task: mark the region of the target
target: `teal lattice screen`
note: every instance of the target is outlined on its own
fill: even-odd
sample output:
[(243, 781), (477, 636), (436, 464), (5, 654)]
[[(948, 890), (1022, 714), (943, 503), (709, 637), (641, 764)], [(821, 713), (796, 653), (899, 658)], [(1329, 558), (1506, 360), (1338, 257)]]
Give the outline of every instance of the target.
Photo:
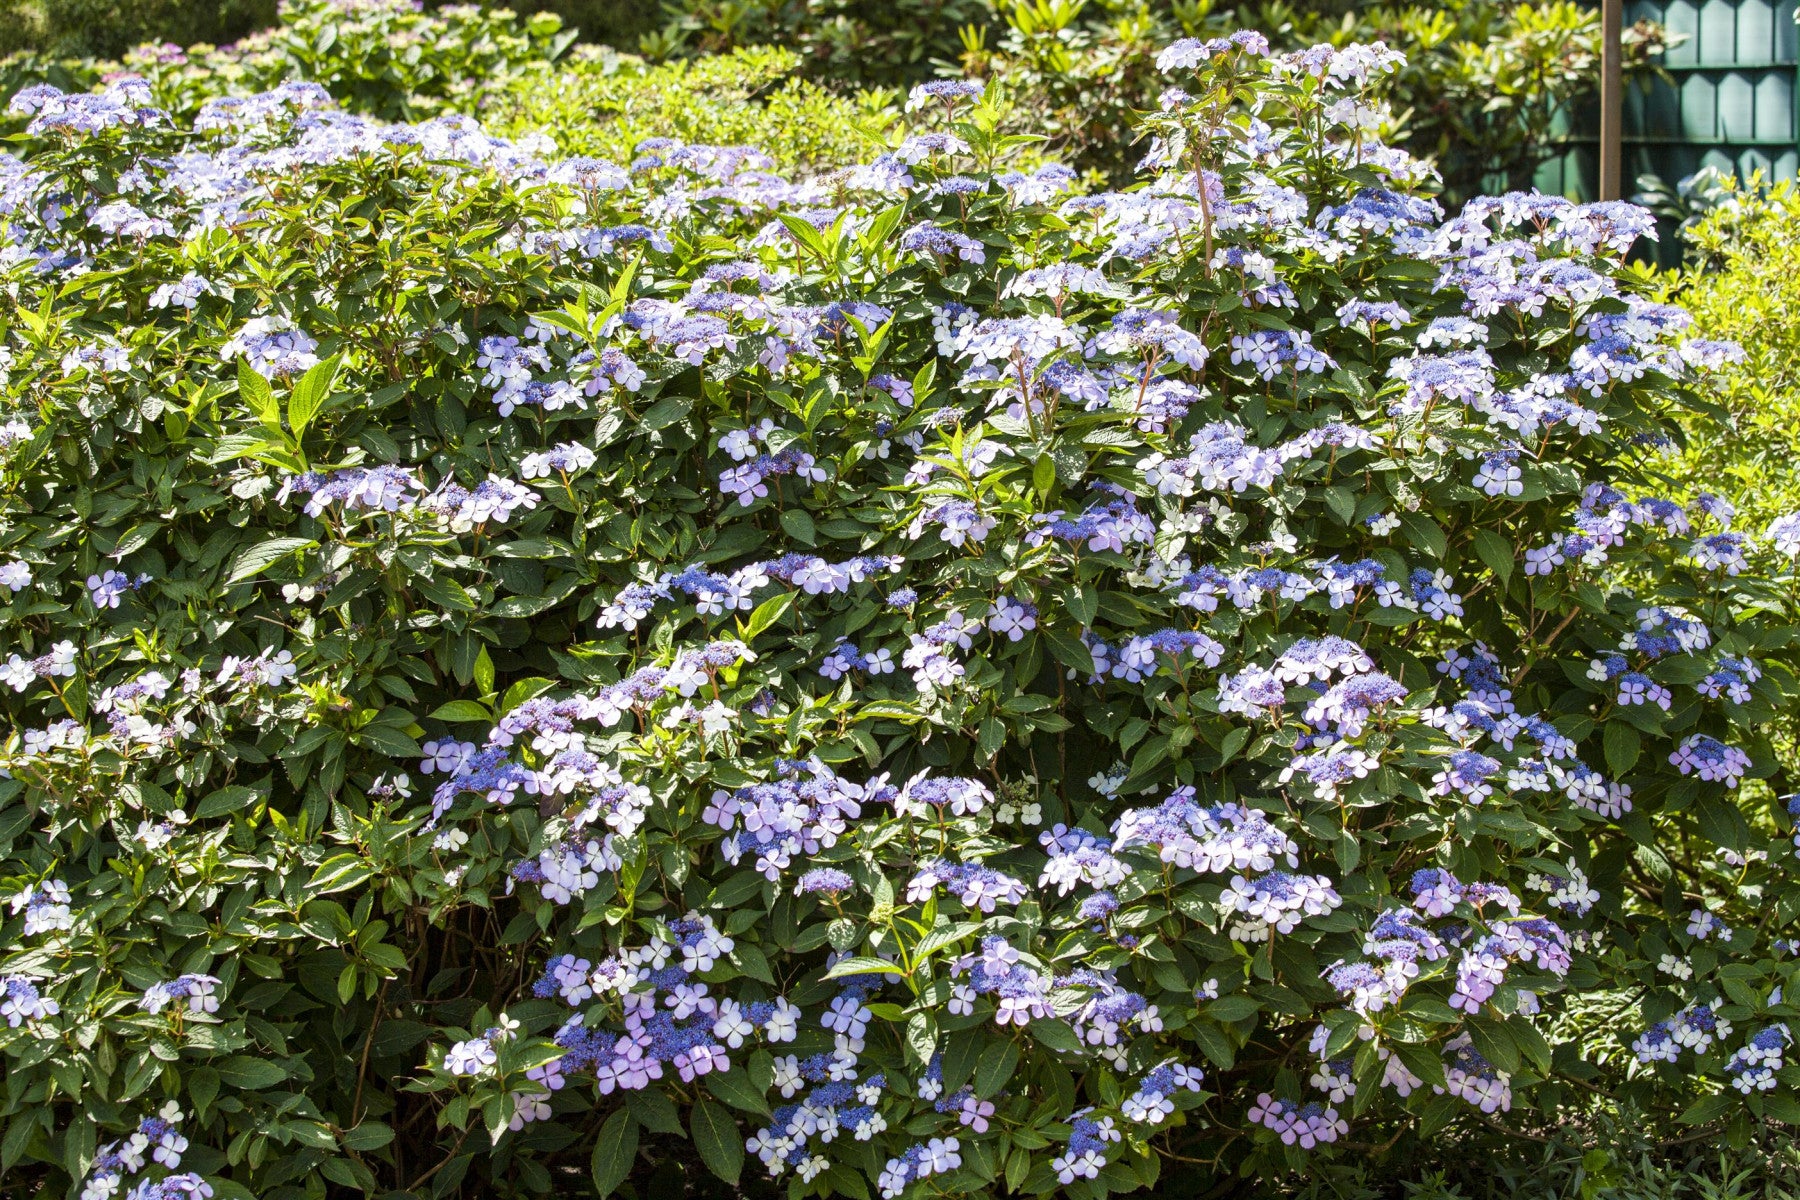
[[(1629, 23), (1642, 18), (1658, 20), (1686, 40), (1667, 54), (1665, 65), (1671, 79), (1654, 81), (1647, 92), (1637, 85), (1626, 89), (1624, 120), (1624, 176), (1629, 189), (1639, 175), (1656, 174), (1672, 184), (1708, 165), (1744, 177), (1759, 169), (1771, 180), (1794, 179), (1800, 171), (1800, 130), (1796, 106), (1797, 35), (1794, 0), (1626, 0), (1625, 19)], [(1594, 195), (1597, 175), (1596, 145), (1597, 113), (1578, 112), (1565, 154), (1543, 166), (1536, 181), (1541, 188), (1583, 198)]]

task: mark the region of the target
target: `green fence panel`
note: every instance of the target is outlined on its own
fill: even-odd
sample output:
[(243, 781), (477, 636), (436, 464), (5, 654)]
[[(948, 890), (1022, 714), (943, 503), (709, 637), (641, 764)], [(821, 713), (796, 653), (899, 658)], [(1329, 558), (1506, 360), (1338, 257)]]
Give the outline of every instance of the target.
[[(1770, 180), (1792, 180), (1800, 175), (1800, 97), (1796, 87), (1800, 42), (1795, 22), (1796, 0), (1626, 0), (1625, 22), (1654, 19), (1685, 40), (1665, 55), (1666, 78), (1628, 87), (1624, 100), (1623, 174), (1629, 189), (1639, 176), (1655, 174), (1672, 185), (1708, 165), (1744, 178), (1759, 170)], [(1542, 189), (1585, 200), (1597, 194), (1597, 110), (1592, 105), (1575, 114), (1563, 153), (1542, 166), (1535, 182)]]

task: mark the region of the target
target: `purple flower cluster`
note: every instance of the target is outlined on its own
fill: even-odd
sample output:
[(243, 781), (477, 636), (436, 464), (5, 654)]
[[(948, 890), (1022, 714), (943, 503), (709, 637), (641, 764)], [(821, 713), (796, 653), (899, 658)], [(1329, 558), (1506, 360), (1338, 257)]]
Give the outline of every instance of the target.
[(26, 976), (7, 975), (0, 978), (0, 1016), (10, 1028), (18, 1028), (22, 1025), (33, 1025), (60, 1013), (60, 1004), (56, 999), (42, 995), (37, 984)]
[(1200, 872), (1251, 871), (1268, 872), (1280, 861), (1291, 868), (1298, 866), (1298, 843), (1270, 822), (1261, 811), (1231, 803), (1207, 808), (1199, 804), (1193, 786), (1181, 787), (1156, 807), (1128, 809), (1112, 825), (1115, 855), (1139, 848), (1154, 851), (1161, 862)]
[(1027, 898), (1027, 889), (1021, 881), (996, 870), (976, 864), (953, 864), (939, 858), (924, 864), (908, 883), (905, 899), (912, 903), (923, 903), (940, 889), (946, 890), (968, 909), (992, 914), (998, 904), (1016, 905)]
[[(729, 998), (717, 999), (697, 976), (716, 967), (736, 946), (704, 915), (693, 913), (666, 924), (667, 937), (642, 948), (623, 950), (595, 964), (566, 954), (554, 957), (533, 990), (541, 999), (559, 998), (574, 1008), (593, 997), (618, 1004), (619, 1031), (595, 1027), (582, 1012), (571, 1017), (554, 1035), (562, 1055), (524, 1072), (532, 1088), (515, 1094), (515, 1128), (545, 1115), (539, 1106), (567, 1084), (567, 1075), (590, 1072), (600, 1093), (642, 1090), (670, 1070), (684, 1082), (731, 1069), (730, 1054), (757, 1033), (770, 1043), (789, 1042), (797, 1037), (801, 1012), (782, 998), (745, 1004)], [(453, 1047), (444, 1069), (467, 1076), (492, 1069), (495, 1063), (494, 1042), (506, 1040), (501, 1030)]]
[(1686, 737), (1669, 757), (1669, 761), (1684, 775), (1697, 773), (1700, 779), (1711, 782), (1722, 782), (1734, 789), (1752, 765), (1748, 755), (1740, 749), (1727, 745), (1708, 735), (1697, 734)]
[(989, 936), (982, 939), (979, 950), (958, 958), (952, 966), (952, 975), (962, 980), (954, 984), (948, 1008), (951, 1015), (965, 1015), (974, 1012), (977, 997), (992, 996), (995, 1004), (994, 1020), (998, 1025), (1016, 1024), (1022, 1027), (1029, 1022), (1051, 1019), (1050, 994), (1053, 980), (1029, 963), (1003, 936)]
[(1284, 1145), (1297, 1145), (1302, 1149), (1311, 1149), (1318, 1145), (1335, 1142), (1340, 1135), (1348, 1131), (1348, 1123), (1341, 1118), (1336, 1110), (1315, 1102), (1301, 1104), (1262, 1093), (1247, 1113), (1248, 1120), (1274, 1131)]
[(766, 783), (751, 784), (731, 792), (716, 790), (701, 819), (727, 833), (719, 847), (726, 860), (735, 865), (747, 854), (754, 854), (754, 868), (770, 880), (778, 880), (791, 866), (833, 846), (860, 815), (865, 804), (891, 802), (897, 794), (884, 774), (859, 785), (839, 777), (824, 763), (816, 760), (778, 762), (776, 778)]
[(191, 1014), (209, 1014), (218, 1012), (219, 1006), (217, 991), (221, 981), (213, 976), (201, 974), (185, 974), (173, 980), (155, 984), (148, 988), (138, 1004), (147, 1013), (158, 1014), (173, 1003), (182, 1002), (177, 1008)]

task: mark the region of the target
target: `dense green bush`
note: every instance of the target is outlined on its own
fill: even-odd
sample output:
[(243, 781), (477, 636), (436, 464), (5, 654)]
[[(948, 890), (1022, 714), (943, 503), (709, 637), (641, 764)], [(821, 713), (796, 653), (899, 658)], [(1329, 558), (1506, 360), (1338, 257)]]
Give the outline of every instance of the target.
[(520, 22), (510, 11), (448, 6), (425, 15), (404, 0), (297, 0), (282, 7), (280, 24), (227, 49), (144, 45), (126, 55), (122, 66), (25, 54), (5, 62), (0, 79), (14, 90), (42, 80), (66, 90), (86, 90), (119, 69), (145, 78), (158, 105), (185, 121), (217, 97), (252, 95), (291, 79), (318, 83), (349, 110), (395, 120), (453, 111), (478, 115), (491, 132), (512, 138), (546, 135), (565, 153), (598, 155), (630, 162), (639, 141), (660, 136), (711, 144), (756, 144), (785, 166), (835, 164), (859, 157), (898, 116), (894, 97), (882, 93), (841, 98), (795, 75), (800, 62), (796, 52), (768, 47), (741, 49), (708, 58), (654, 64), (601, 47), (573, 44), (551, 15)]
[(710, 54), (745, 45), (771, 43), (792, 47), (802, 53), (818, 76), (863, 87), (907, 85), (931, 77), (944, 63), (953, 62), (967, 31), (998, 27), (1005, 4), (992, 0), (681, 0), (665, 6), (673, 18), (660, 36), (645, 41), (667, 53)]
[[(228, 43), (276, 24), (277, 0), (0, 0), (0, 55), (23, 50), (60, 56), (116, 59), (142, 42), (171, 43), (181, 46)], [(655, 32), (666, 18), (661, 6), (641, 0), (518, 0), (507, 6), (526, 14), (545, 12), (557, 16), (565, 27), (579, 31), (583, 41), (634, 48), (641, 36)], [(428, 8), (444, 7), (434, 0)]]
[(177, 123), (132, 79), (90, 96), (33, 88), (13, 100), (31, 127), (3, 173), (8, 253), (0, 541), (7, 738), (0, 756), (0, 876), (7, 893), (0, 1171), (45, 1194), (258, 1196), (604, 1193), (677, 1162), (792, 1196), (1006, 1191), (1091, 1196), (1156, 1184), (1167, 1160), (1264, 1180), (1471, 1126), (1541, 1137), (1605, 1099), (1664, 1137), (1752, 1137), (1800, 1117), (1787, 1047), (1795, 969), (1792, 819), (1758, 782), (1775, 769), (1761, 729), (1797, 691), (1776, 654), (1791, 636), (1797, 517), (1750, 541), (1660, 490), (1661, 450), (1725, 346), (1684, 338), (1684, 316), (1635, 295), (1619, 265), (1647, 214), (1517, 193), (1442, 220), (1416, 163), (1363, 128), (1394, 55), (1376, 46), (1269, 56), (1255, 34), (1162, 52), (1176, 95), (1146, 123), (1155, 173), (1135, 192), (1072, 196), (1067, 169), (1007, 170), (1018, 147), (976, 85), (941, 82), (912, 97), (920, 127), (892, 155), (796, 184), (745, 148), (649, 144), (632, 165), (542, 158), (453, 116), (402, 127), (335, 110), (315, 83), (211, 102)]
[(1730, 193), (1687, 231), (1689, 267), (1662, 277), (1666, 297), (1687, 307), (1704, 336), (1733, 340), (1744, 348), (1745, 358), (1722, 372), (1715, 408), (1694, 414), (1678, 473), (1685, 486), (1722, 493), (1739, 508), (1742, 522), (1751, 527), (1800, 506), (1800, 482), (1793, 467), (1800, 457), (1800, 327), (1793, 318), (1800, 306), (1800, 192), (1785, 182), (1765, 192), (1756, 184)]
[[(1485, 191), (1529, 188), (1539, 166), (1559, 152), (1580, 106), (1594, 95), (1601, 28), (1596, 10), (1570, 0), (1454, 0), (1442, 4), (1372, 5), (1335, 2), (1296, 4), (1281, 0), (1236, 5), (1162, 0), (1020, 0), (1016, 2), (913, 0), (892, 4), (802, 3), (780, 0), (683, 0), (677, 30), (699, 31), (686, 45), (706, 52), (762, 40), (798, 48), (822, 77), (863, 82), (911, 81), (935, 69), (1004, 82), (1016, 128), (1047, 136), (1063, 159), (1119, 183), (1130, 181), (1139, 151), (1131, 142), (1134, 112), (1153, 109), (1166, 81), (1152, 64), (1157, 48), (1177, 36), (1215, 37), (1243, 27), (1260, 30), (1282, 47), (1385, 41), (1409, 56), (1388, 91), (1398, 124), (1385, 130), (1415, 154), (1434, 158), (1453, 203)], [(1648, 72), (1664, 45), (1661, 27), (1641, 21), (1625, 35), (1628, 75)]]
[[(1740, 343), (1745, 358), (1724, 368), (1712, 404), (1688, 416), (1683, 451), (1670, 467), (1671, 476), (1685, 489), (1716, 494), (1734, 509), (1737, 527), (1756, 528), (1800, 506), (1800, 480), (1793, 465), (1800, 460), (1800, 330), (1792, 316), (1800, 307), (1800, 192), (1785, 182), (1767, 190), (1759, 179), (1741, 187), (1728, 180), (1711, 183), (1705, 211), (1683, 226), (1689, 264), (1680, 270), (1665, 272), (1655, 280), (1664, 298), (1690, 309), (1699, 335)], [(1788, 712), (1781, 723), (1782, 790), (1800, 790), (1800, 713)]]
[(896, 121), (896, 109), (886, 94), (840, 97), (796, 75), (801, 60), (794, 51), (769, 47), (744, 48), (692, 60), (678, 59), (656, 64), (583, 45), (556, 63), (526, 72), (504, 90), (487, 96), (477, 111), (488, 130), (508, 138), (543, 132), (565, 153), (595, 155), (628, 162), (641, 140), (669, 136), (689, 142), (756, 145), (782, 164), (821, 167), (855, 160), (881, 145), (881, 133)]
[[(1118, 181), (1130, 178), (1138, 151), (1119, 131), (1130, 128), (1132, 112), (1152, 108), (1164, 84), (1151, 64), (1154, 48), (1179, 32), (1216, 36), (1240, 25), (1261, 29), (1288, 45), (1381, 41), (1405, 51), (1408, 59), (1388, 90), (1393, 115), (1382, 122), (1382, 132), (1438, 166), (1447, 199), (1454, 203), (1485, 191), (1530, 189), (1537, 169), (1560, 151), (1578, 106), (1594, 94), (1600, 33), (1598, 15), (1570, 0), (1525, 5), (1508, 0), (1457, 0), (1451, 4), (1365, 9), (1350, 15), (1278, 2), (1235, 9), (1176, 8), (1178, 20), (1158, 19), (1153, 9), (1140, 8), (1101, 26), (1081, 24), (1082, 5), (1042, 1), (1012, 9), (1006, 34), (991, 52), (984, 42), (971, 44), (959, 59), (962, 70), (1004, 81), (1017, 105), (1019, 126), (1051, 131), (1054, 145), (1073, 162)], [(1663, 43), (1660, 28), (1642, 22), (1626, 32), (1627, 72), (1647, 71)]]
[(68, 57), (115, 58), (134, 46), (147, 41), (182, 44), (228, 42), (274, 23), (278, 0), (0, 0), (0, 56), (22, 50)]
[(175, 115), (190, 117), (206, 102), (220, 96), (256, 94), (292, 80), (316, 83), (347, 109), (391, 120), (412, 120), (441, 113), (474, 111), (489, 97), (518, 85), (521, 75), (548, 67), (568, 49), (575, 35), (547, 13), (520, 22), (510, 9), (451, 4), (427, 13), (408, 0), (282, 0), (279, 24), (223, 48), (196, 47), (192, 54), (172, 45), (144, 45), (125, 55), (125, 68), (147, 80), (158, 103)]
[[(1217, 36), (1239, 27), (1259, 28), (1283, 47), (1384, 40), (1410, 55), (1389, 90), (1395, 112), (1377, 123), (1385, 137), (1435, 161), (1451, 204), (1483, 191), (1528, 188), (1538, 167), (1558, 152), (1574, 111), (1592, 95), (1599, 33), (1596, 13), (1572, 0), (1458, 0), (1446, 5), (1382, 7), (1328, 3), (1295, 7), (1283, 0), (1226, 8), (1209, 2), (921, 0), (874, 4), (856, 0), (682, 0), (665, 29), (641, 38), (610, 18), (579, 28), (558, 24), (555, 7), (519, 24), (508, 9), (487, 13), (455, 4), (422, 11), (406, 0), (290, 0), (278, 24), (219, 53), (205, 47), (190, 56), (162, 44), (128, 54), (127, 68), (153, 79), (161, 103), (184, 115), (210, 95), (261, 90), (289, 77), (318, 80), (348, 107), (392, 119), (414, 119), (442, 111), (474, 112), (509, 132), (534, 119), (564, 145), (609, 154), (636, 131), (708, 141), (750, 140), (786, 163), (828, 160), (855, 151), (863, 126), (884, 124), (883, 93), (850, 95), (853, 89), (909, 83), (946, 71), (1001, 82), (1007, 130), (1039, 138), (1054, 156), (1115, 185), (1130, 182), (1141, 149), (1133, 144), (1134, 113), (1155, 108), (1164, 81), (1152, 64), (1157, 47), (1180, 35)], [(1628, 72), (1648, 71), (1662, 47), (1661, 28), (1642, 21), (1627, 32)], [(561, 58), (578, 33), (589, 41), (639, 42), (666, 74), (609, 50), (589, 49)], [(0, 80), (48, 75), (34, 58), (0, 71)], [(66, 68), (58, 84), (104, 74), (104, 63)], [(171, 21), (156, 40), (184, 41), (191, 26)], [(846, 96), (835, 105), (823, 87)]]

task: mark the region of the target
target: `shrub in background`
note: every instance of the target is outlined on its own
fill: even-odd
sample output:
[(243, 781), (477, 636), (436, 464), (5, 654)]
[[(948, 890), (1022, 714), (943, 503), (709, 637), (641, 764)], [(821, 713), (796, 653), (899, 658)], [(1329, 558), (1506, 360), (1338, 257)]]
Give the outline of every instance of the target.
[(712, 54), (740, 46), (768, 43), (790, 47), (803, 54), (815, 76), (855, 87), (904, 86), (932, 76), (946, 63), (953, 62), (967, 30), (997, 28), (1005, 6), (992, 0), (679, 0), (664, 6), (670, 18), (663, 31), (643, 38), (643, 49), (668, 54)]
[(1693, 416), (1678, 476), (1690, 487), (1721, 492), (1737, 506), (1745, 524), (1765, 523), (1800, 504), (1800, 482), (1794, 478), (1793, 463), (1800, 458), (1800, 432), (1794, 421), (1800, 396), (1800, 333), (1790, 316), (1800, 304), (1800, 280), (1794, 278), (1793, 263), (1800, 254), (1800, 196), (1790, 182), (1764, 190), (1758, 181), (1729, 191), (1686, 230), (1691, 266), (1662, 277), (1666, 298), (1687, 308), (1706, 335), (1739, 342), (1746, 356), (1722, 372), (1714, 406)]
[(181, 44), (228, 42), (274, 23), (278, 0), (0, 0), (0, 55), (26, 50), (68, 57), (115, 58), (139, 43), (172, 41)]
[[(842, 98), (794, 75), (801, 61), (795, 52), (769, 47), (746, 48), (710, 57), (653, 64), (597, 46), (573, 44), (549, 14), (521, 22), (509, 10), (449, 6), (426, 15), (404, 0), (373, 0), (348, 6), (328, 0), (302, 0), (282, 7), (280, 25), (225, 49), (144, 44), (126, 55), (121, 66), (24, 54), (8, 61), (0, 78), (15, 85), (7, 95), (32, 82), (50, 82), (65, 90), (85, 90), (119, 69), (145, 78), (158, 106), (186, 121), (216, 97), (251, 95), (290, 79), (319, 83), (348, 110), (391, 119), (446, 112), (474, 113), (498, 136), (548, 135), (564, 153), (600, 155), (630, 162), (640, 141), (661, 136), (715, 144), (756, 144), (785, 166), (835, 164), (853, 160), (879, 141), (898, 113), (893, 95), (879, 93)], [(15, 128), (28, 118), (13, 115)]]
[[(1018, 110), (1018, 126), (1050, 135), (1052, 147), (1074, 164), (1120, 183), (1130, 178), (1140, 151), (1123, 132), (1132, 128), (1133, 112), (1154, 108), (1166, 81), (1152, 66), (1156, 48), (1177, 35), (1219, 36), (1241, 26), (1258, 29), (1285, 46), (1382, 41), (1408, 54), (1387, 91), (1394, 117), (1381, 122), (1383, 132), (1418, 156), (1430, 157), (1439, 168), (1446, 199), (1455, 205), (1478, 193), (1531, 188), (1538, 168), (1559, 153), (1579, 107), (1594, 95), (1600, 40), (1598, 13), (1568, 0), (1525, 5), (1507, 0), (1463, 0), (1441, 5), (1355, 9), (1281, 3), (1215, 8), (1209, 5), (1124, 5), (1096, 23), (1085, 4), (1037, 0), (1005, 9), (1004, 36), (992, 47), (986, 37), (969, 36), (959, 59), (961, 71), (1003, 81)], [(1664, 32), (1652, 22), (1639, 22), (1625, 34), (1627, 75), (1648, 72), (1664, 46)]]
[(474, 110), (487, 95), (503, 92), (524, 72), (556, 61), (576, 38), (553, 14), (540, 14), (520, 22), (510, 9), (451, 4), (426, 13), (406, 0), (282, 0), (279, 24), (223, 48), (199, 47), (192, 57), (175, 46), (146, 45), (127, 55), (125, 66), (149, 80), (159, 101), (185, 116), (216, 95), (263, 91), (289, 81), (317, 83), (347, 109), (390, 120), (415, 119), (444, 112)]
[[(1009, 130), (1044, 139), (1054, 156), (1115, 185), (1130, 182), (1139, 152), (1131, 140), (1135, 112), (1154, 108), (1163, 84), (1152, 62), (1157, 48), (1178, 35), (1218, 36), (1238, 27), (1259, 28), (1283, 47), (1384, 40), (1409, 52), (1409, 62), (1389, 87), (1398, 120), (1380, 122), (1384, 134), (1437, 163), (1451, 204), (1486, 190), (1527, 188), (1593, 92), (1600, 29), (1597, 14), (1573, 1), (1458, 0), (1450, 5), (1387, 8), (1328, 3), (1296, 8), (1282, 0), (1229, 8), (1206, 3), (949, 0), (872, 4), (839, 0), (683, 0), (664, 29), (641, 36), (601, 7), (576, 5), (566, 29), (554, 4), (518, 25), (510, 12), (453, 5), (424, 10), (406, 0), (296, 0), (282, 6), (279, 24), (219, 53), (204, 48), (191, 58), (160, 42), (192, 42), (193, 23), (166, 22), (151, 47), (129, 54), (127, 66), (158, 83), (158, 100), (179, 113), (224, 90), (255, 91), (290, 77), (319, 80), (352, 109), (405, 120), (448, 110), (485, 113), (497, 101), (503, 126), (519, 111), (608, 152), (617, 129), (639, 127), (638, 113), (653, 114), (652, 137), (676, 123), (696, 123), (700, 140), (750, 139), (785, 162), (820, 160), (845, 149), (828, 131), (853, 130), (882, 105), (883, 93), (846, 95), (847, 107), (833, 111), (825, 91), (892, 86), (951, 71), (1004, 82)], [(633, 88), (616, 54), (591, 50), (555, 69), (576, 37), (642, 48), (654, 62), (690, 62), (695, 74), (653, 75)], [(1665, 41), (1660, 26), (1641, 21), (1626, 32), (1627, 73), (1649, 72)], [(581, 105), (594, 105), (605, 128), (588, 137), (579, 118)], [(41, 78), (39, 60), (16, 63), (8, 78)], [(740, 102), (741, 88), (763, 88), (763, 113)], [(788, 151), (782, 131), (820, 130)], [(39, 36), (30, 45), (68, 48), (74, 43)]]
[(1107, 1193), (1155, 1185), (1173, 1157), (1262, 1180), (1472, 1125), (1544, 1136), (1605, 1095), (1654, 1128), (1738, 1140), (1799, 1117), (1790, 1047), (1795, 853), (1761, 728), (1796, 689), (1772, 650), (1791, 630), (1795, 518), (1749, 540), (1657, 484), (1692, 379), (1731, 349), (1684, 338), (1685, 315), (1634, 294), (1618, 265), (1648, 214), (1518, 193), (1441, 219), (1417, 163), (1368, 135), (1363, 117), (1396, 56), (1361, 46), (1271, 57), (1252, 34), (1162, 53), (1178, 97), (1147, 122), (1156, 174), (1137, 192), (1072, 196), (1067, 169), (1007, 170), (1018, 145), (976, 85), (944, 81), (913, 94), (921, 126), (892, 156), (797, 184), (743, 148), (653, 145), (627, 170), (590, 157), (547, 162), (453, 117), (402, 127), (332, 110), (316, 84), (211, 102), (177, 125), (135, 81), (79, 97), (40, 87), (13, 101), (32, 126), (4, 177), (9, 254), (0, 581), (5, 586), (0, 871), (7, 894), (0, 1171), (53, 1193), (300, 1197), (333, 1187), (409, 1195), (606, 1193), (673, 1160), (804, 1194)]
[[(0, 54), (26, 50), (66, 56), (115, 59), (143, 42), (170, 42), (183, 46), (228, 43), (276, 24), (278, 0), (0, 0)], [(655, 32), (665, 18), (660, 6), (633, 0), (526, 0), (508, 6), (524, 14), (547, 13), (557, 16), (566, 27), (580, 31), (582, 40), (632, 48), (643, 35)], [(434, 1), (427, 8), (446, 7)]]
[(793, 50), (754, 46), (696, 59), (677, 59), (655, 64), (594, 47), (578, 46), (566, 57), (523, 74), (502, 91), (486, 96), (478, 114), (489, 131), (508, 138), (543, 132), (565, 153), (631, 160), (640, 141), (666, 136), (689, 142), (756, 145), (782, 164), (821, 169), (856, 160), (880, 145), (882, 132), (898, 118), (892, 95), (878, 92), (843, 98), (795, 74), (801, 60)]
[[(1800, 505), (1800, 481), (1795, 480), (1794, 463), (1800, 460), (1800, 371), (1800, 339), (1791, 316), (1800, 302), (1800, 286), (1792, 267), (1800, 253), (1800, 196), (1788, 182), (1766, 189), (1760, 179), (1740, 185), (1729, 179), (1707, 183), (1706, 208), (1682, 226), (1690, 264), (1656, 279), (1663, 297), (1692, 311), (1697, 331), (1709, 337), (1733, 340), (1744, 348), (1744, 358), (1723, 370), (1712, 404), (1688, 417), (1682, 453), (1669, 470), (1685, 489), (1713, 493), (1734, 510), (1737, 528), (1758, 528)], [(1783, 718), (1780, 790), (1800, 790), (1794, 773), (1800, 746), (1800, 726), (1790, 711)]]

